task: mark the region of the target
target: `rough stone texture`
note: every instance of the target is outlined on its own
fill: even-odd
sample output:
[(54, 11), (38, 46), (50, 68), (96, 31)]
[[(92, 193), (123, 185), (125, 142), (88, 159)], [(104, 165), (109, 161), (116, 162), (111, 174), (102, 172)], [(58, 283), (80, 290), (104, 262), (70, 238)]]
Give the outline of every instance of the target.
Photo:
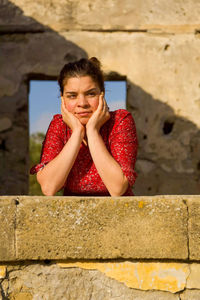
[[(186, 288), (186, 284), (187, 278), (189, 274), (189, 267), (187, 264), (169, 263), (143, 263), (141, 262), (135, 263), (127, 261), (119, 262), (113, 261), (115, 262), (62, 262), (58, 264), (63, 268), (67, 268), (78, 267), (83, 269), (98, 270), (102, 272), (107, 276), (121, 282), (125, 283), (126, 286), (140, 290), (159, 290), (168, 291), (174, 293), (184, 290)], [(196, 281), (199, 280), (198, 274), (193, 274), (193, 277)], [(196, 286), (193, 280), (193, 286), (198, 288), (198, 283)]]
[(188, 229), (189, 241), (189, 258), (192, 260), (199, 260), (200, 258), (200, 216), (200, 202), (197, 197), (196, 201), (195, 199), (188, 199), (187, 203), (188, 207), (189, 215)]
[[(57, 31), (73, 29), (96, 30), (124, 30), (157, 29), (164, 25), (168, 28), (168, 31), (174, 31), (179, 26), (181, 26), (181, 31), (185, 31), (194, 32), (195, 28), (199, 29), (199, 23), (200, 5), (197, 1), (193, 0), (176, 1), (170, 0), (168, 2), (160, 0), (159, 3), (155, 0), (136, 1), (124, 0), (123, 2), (119, 0), (102, 2), (101, 0), (86, 0), (82, 1), (78, 0), (70, 1), (62, 0), (42, 1), (38, 0), (34, 1), (12, 0), (12, 2), (5, 3), (0, 17), (0, 24), (4, 25), (5, 29), (12, 27), (16, 24), (25, 27), (26, 24), (30, 30), (37, 28), (34, 20)], [(23, 12), (26, 17), (24, 19)]]
[(184, 291), (184, 293), (180, 295), (180, 300), (199, 300), (200, 298), (200, 290), (188, 290)]
[(187, 280), (187, 286), (185, 286), (189, 289), (194, 289), (192, 288), (200, 289), (200, 265), (195, 263), (194, 263), (190, 265), (190, 274)]
[(2, 118), (0, 121), (0, 132), (8, 129), (11, 128), (12, 124), (11, 120), (8, 118)]
[(0, 200), (0, 252), (0, 262), (3, 261), (7, 261), (14, 260), (15, 258), (15, 218), (16, 210), (14, 198), (13, 200), (12, 197), (1, 197)]
[[(99, 271), (93, 270), (84, 270), (76, 268), (67, 269), (63, 269), (54, 264), (50, 265), (32, 264), (34, 265), (24, 265), (19, 269), (10, 267), (10, 273), (8, 273), (8, 278), (3, 281), (2, 285), (5, 296), (8, 296), (10, 300), (49, 299), (53, 299), (57, 300), (64, 299), (69, 300), (73, 299), (80, 300), (140, 300), (179, 300), (179, 296), (171, 293), (158, 291), (149, 291), (147, 292), (131, 289), (125, 286), (125, 285), (107, 277)], [(26, 294), (27, 298), (23, 298)]]
[(16, 232), (17, 250), (17, 259), (23, 260), (30, 259), (63, 259), (72, 258), (76, 259), (119, 258), (157, 258), (185, 259), (188, 257), (187, 240), (187, 209), (185, 205), (179, 197), (158, 197), (148, 197), (104, 198), (52, 197), (20, 197), (17, 209), (17, 227)]

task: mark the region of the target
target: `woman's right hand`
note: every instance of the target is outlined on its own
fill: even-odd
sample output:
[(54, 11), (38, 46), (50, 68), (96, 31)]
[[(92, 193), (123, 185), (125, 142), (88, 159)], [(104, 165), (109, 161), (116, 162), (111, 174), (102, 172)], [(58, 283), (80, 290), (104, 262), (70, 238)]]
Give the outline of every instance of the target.
[(64, 100), (62, 96), (61, 99), (61, 112), (63, 120), (67, 125), (71, 128), (72, 132), (78, 131), (82, 133), (81, 134), (82, 139), (84, 138), (85, 134), (85, 128), (75, 116), (70, 112), (69, 112), (65, 106)]

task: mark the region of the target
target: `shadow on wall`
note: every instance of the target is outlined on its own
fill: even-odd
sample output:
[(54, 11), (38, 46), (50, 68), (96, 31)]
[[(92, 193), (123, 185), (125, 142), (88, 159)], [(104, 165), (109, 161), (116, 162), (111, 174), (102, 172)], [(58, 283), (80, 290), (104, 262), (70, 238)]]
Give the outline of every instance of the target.
[(29, 153), (28, 149), (29, 141), (28, 98), (29, 79), (56, 79), (63, 65), (73, 60), (79, 59), (83, 57), (87, 57), (87, 53), (75, 44), (67, 40), (51, 29), (39, 23), (32, 18), (24, 16), (23, 11), (18, 7), (9, 1), (2, 1), (0, 12), (0, 30), (1, 34), (0, 47), (1, 56), (0, 61), (1, 66), (0, 73), (0, 171), (0, 194), (5, 195), (28, 194), (29, 160)]
[(135, 195), (181, 194), (200, 194), (200, 129), (192, 122), (175, 114), (173, 108), (158, 99), (155, 99), (141, 88), (128, 81), (127, 102), (127, 109), (132, 112), (136, 123), (139, 142), (139, 146), (138, 157), (136, 165), (136, 169), (138, 176), (134, 189)]

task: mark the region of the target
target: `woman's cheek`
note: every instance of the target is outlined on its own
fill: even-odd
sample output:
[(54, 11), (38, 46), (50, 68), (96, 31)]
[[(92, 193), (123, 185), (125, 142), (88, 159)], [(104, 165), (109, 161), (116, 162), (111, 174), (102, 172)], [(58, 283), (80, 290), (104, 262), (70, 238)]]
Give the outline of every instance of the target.
[(71, 102), (65, 102), (65, 106), (68, 111), (73, 113), (75, 108), (75, 104)]
[(99, 103), (99, 98), (96, 98), (98, 99), (94, 99), (96, 100), (93, 104), (93, 109), (95, 112), (98, 107)]

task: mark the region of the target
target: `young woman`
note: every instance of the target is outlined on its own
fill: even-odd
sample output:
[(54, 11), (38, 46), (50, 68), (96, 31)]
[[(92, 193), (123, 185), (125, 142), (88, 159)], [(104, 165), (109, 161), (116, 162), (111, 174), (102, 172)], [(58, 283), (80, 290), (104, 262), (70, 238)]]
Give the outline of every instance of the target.
[(137, 151), (137, 139), (135, 125), (132, 116), (128, 111), (121, 109), (110, 113), (104, 97), (105, 91), (103, 73), (100, 67), (100, 62), (94, 57), (89, 59), (83, 59), (65, 65), (61, 71), (58, 80), (60, 86), (61, 100), (61, 113), (54, 116), (49, 126), (43, 145), (40, 163), (31, 169), (31, 174), (37, 173), (37, 179), (44, 195), (53, 195), (61, 189), (64, 189), (64, 195), (87, 196), (105, 196), (109, 195), (114, 196), (133, 195), (131, 188), (135, 181), (136, 175), (134, 168)]

